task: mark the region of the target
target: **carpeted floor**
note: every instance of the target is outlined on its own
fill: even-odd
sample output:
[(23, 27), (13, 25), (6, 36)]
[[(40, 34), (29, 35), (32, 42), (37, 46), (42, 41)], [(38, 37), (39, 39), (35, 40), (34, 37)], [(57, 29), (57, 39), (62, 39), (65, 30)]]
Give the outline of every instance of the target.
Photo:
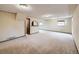
[(5, 53), (12, 54), (16, 54), (14, 53), (19, 54), (21, 53), (21, 54), (25, 53), (36, 54), (73, 54), (77, 53), (77, 51), (73, 41), (72, 35), (68, 34), (60, 33), (56, 32), (44, 31), (40, 30), (40, 32), (36, 34), (28, 35), (27, 35), (24, 37), (23, 37), (16, 39), (1, 43), (0, 44), (0, 53), (4, 53), (7, 54)]

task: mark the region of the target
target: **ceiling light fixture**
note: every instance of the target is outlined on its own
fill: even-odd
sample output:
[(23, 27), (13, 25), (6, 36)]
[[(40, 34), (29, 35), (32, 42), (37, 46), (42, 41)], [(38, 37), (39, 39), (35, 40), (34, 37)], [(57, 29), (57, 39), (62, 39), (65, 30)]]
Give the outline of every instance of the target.
[(51, 17), (54, 15), (48, 14), (45, 15), (41, 16), (43, 17), (47, 17), (45, 18)]
[(26, 4), (19, 4), (16, 6), (20, 9), (31, 10), (32, 9), (30, 5)]
[(20, 4), (19, 3), (20, 7), (26, 8), (30, 6), (26, 4), (25, 4)]
[(39, 25), (43, 25), (43, 23), (39, 23)]

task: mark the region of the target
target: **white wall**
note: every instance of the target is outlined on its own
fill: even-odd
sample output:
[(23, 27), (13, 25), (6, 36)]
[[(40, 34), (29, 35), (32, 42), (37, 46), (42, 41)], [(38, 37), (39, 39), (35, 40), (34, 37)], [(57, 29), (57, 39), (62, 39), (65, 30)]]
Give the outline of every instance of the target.
[[(0, 11), (0, 41), (7, 40), (8, 38), (10, 38), (10, 37), (18, 37), (24, 35), (24, 23), (23, 20), (24, 20), (24, 17), (22, 15), (17, 15), (13, 13), (3, 12), (3, 11)], [(22, 17), (21, 16), (22, 16)], [(23, 17), (23, 18), (22, 18)]]
[(38, 19), (34, 17), (30, 17), (31, 21), (30, 22), (30, 32), (31, 34), (39, 32), (38, 26), (32, 26), (32, 21), (37, 21), (38, 23)]
[(38, 21), (44, 24), (38, 27), (41, 29), (50, 30), (52, 31), (56, 31), (63, 32), (72, 33), (71, 27), (72, 29), (72, 23), (71, 25), (72, 19), (70, 18), (66, 18), (68, 19), (65, 19), (66, 24), (63, 26), (58, 26), (58, 24), (57, 19), (51, 19)]
[[(6, 40), (11, 37), (17, 37), (25, 35), (24, 21), (24, 19), (25, 21), (27, 16), (24, 14), (20, 13), (14, 14), (16, 13), (11, 13), (0, 11), (0, 41), (2, 41)], [(30, 28), (31, 33), (35, 33), (38, 32), (38, 27), (33, 27), (30, 22), (31, 30)], [(37, 20), (37, 18), (31, 17), (29, 18), (31, 18), (31, 22), (34, 20), (38, 21)]]
[(14, 26), (18, 29), (16, 29), (18, 33), (18, 36), (20, 36), (24, 35), (25, 31), (23, 30), (25, 30), (24, 25), (24, 20), (25, 20), (27, 16), (26, 15), (21, 13), (17, 13), (16, 16), (16, 26)]
[(72, 25), (72, 31), (73, 37), (77, 46), (79, 52), (79, 5), (78, 5), (73, 14)]

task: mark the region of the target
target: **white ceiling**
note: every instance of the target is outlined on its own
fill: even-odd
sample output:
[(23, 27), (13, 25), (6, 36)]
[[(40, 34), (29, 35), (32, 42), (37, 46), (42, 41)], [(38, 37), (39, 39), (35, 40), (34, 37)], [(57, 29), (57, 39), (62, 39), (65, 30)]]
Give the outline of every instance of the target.
[(61, 4), (28, 4), (31, 6), (32, 10), (28, 10), (17, 7), (16, 3), (15, 5), (11, 4), (0, 4), (0, 10), (2, 10), (15, 13), (19, 13), (19, 12), (27, 14), (27, 16), (41, 17), (43, 15), (50, 14), (54, 16), (52, 17), (60, 17), (71, 16), (72, 14), (73, 9), (74, 11), (75, 5)]

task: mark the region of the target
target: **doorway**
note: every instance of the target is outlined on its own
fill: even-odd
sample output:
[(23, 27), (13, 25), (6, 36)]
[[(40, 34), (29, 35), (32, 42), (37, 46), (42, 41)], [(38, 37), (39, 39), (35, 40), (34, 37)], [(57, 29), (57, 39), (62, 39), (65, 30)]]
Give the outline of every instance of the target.
[(25, 30), (25, 34), (30, 34), (30, 18), (26, 18), (26, 20), (24, 21), (25, 27), (24, 25)]

